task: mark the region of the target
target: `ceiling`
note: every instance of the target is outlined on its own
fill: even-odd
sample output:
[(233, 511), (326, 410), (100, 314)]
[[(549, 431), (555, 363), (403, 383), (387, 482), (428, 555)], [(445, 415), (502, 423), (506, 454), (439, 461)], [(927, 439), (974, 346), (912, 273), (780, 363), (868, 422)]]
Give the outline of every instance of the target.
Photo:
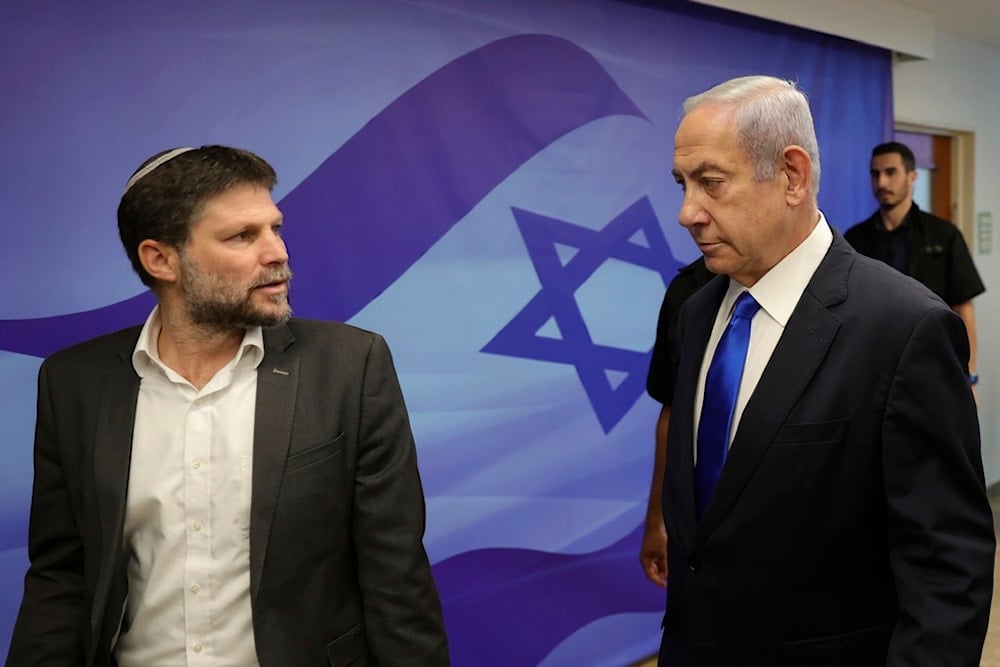
[(896, 0), (901, 4), (917, 9), (933, 16), (936, 29), (949, 34), (983, 43), (1000, 50), (1000, 3), (996, 0)]

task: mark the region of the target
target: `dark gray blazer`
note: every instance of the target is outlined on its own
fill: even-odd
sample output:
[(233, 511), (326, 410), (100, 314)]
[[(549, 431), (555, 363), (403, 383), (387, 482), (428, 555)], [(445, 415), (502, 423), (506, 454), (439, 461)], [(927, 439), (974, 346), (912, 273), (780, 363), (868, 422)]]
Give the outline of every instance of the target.
[(799, 301), (744, 412), (713, 497), (699, 521), (695, 514), (693, 483), (693, 406), (698, 374), (713, 321), (728, 282), (720, 276), (688, 300), (681, 313), (681, 354), (668, 439), (663, 507), (668, 534), (669, 580), (660, 664), (710, 666), (978, 665), (989, 616), (994, 550), (993, 522), (984, 486), (976, 405), (967, 379), (968, 339), (961, 319), (926, 288), (879, 262), (860, 256), (836, 232), (833, 244)]
[[(388, 348), (380, 336), (347, 325), (293, 319), (286, 325), (264, 331), (265, 356), (258, 370), (250, 531), (250, 572), (254, 638), (261, 667), (297, 665), (448, 665), (448, 651), (439, 600), (423, 545), (424, 502), (407, 414)], [(130, 361), (140, 328), (133, 328), (71, 347), (48, 358), (40, 369), (35, 452), (35, 473), (29, 535), (30, 567), (8, 657), (8, 665), (111, 665), (111, 643), (120, 622), (127, 586), (123, 528), (134, 417), (139, 383)]]

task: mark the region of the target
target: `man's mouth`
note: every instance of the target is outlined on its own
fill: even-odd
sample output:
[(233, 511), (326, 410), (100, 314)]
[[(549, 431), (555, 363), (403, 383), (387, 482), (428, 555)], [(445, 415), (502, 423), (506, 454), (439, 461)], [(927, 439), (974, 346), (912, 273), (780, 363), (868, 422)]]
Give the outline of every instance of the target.
[(260, 286), (269, 285), (281, 282), (282, 283), (290, 281), (292, 274), (291, 270), (288, 267), (280, 269), (274, 269), (263, 275), (255, 282), (254, 286)]
[(269, 296), (277, 296), (286, 294), (288, 291), (288, 283), (285, 281), (277, 281), (269, 283), (254, 288), (253, 290)]
[(287, 290), (291, 277), (291, 271), (287, 269), (270, 273), (254, 283), (250, 290), (259, 290), (268, 293), (279, 293)]

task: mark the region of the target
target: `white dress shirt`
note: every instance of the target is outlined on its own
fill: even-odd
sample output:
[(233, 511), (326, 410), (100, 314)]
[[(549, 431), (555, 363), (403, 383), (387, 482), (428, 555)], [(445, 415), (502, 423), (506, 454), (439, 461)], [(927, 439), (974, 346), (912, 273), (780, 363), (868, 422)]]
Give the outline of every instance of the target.
[(737, 298), (742, 291), (749, 291), (761, 307), (752, 320), (748, 351), (728, 441), (731, 446), (745, 407), (756, 387), (773, 353), (791, 315), (809, 282), (831, 246), (834, 236), (821, 212), (818, 222), (807, 238), (754, 284), (749, 290), (730, 278), (729, 288), (720, 305), (701, 366), (695, 398), (695, 444), (700, 420), (706, 377), (712, 357), (728, 323)]
[(134, 427), (124, 531), (125, 546), (128, 552), (128, 594), (122, 628), (113, 652), (120, 667), (199, 665), (244, 667), (257, 665), (250, 604), (249, 526), (257, 367), (264, 357), (261, 328), (249, 328), (235, 357), (199, 391), (161, 361), (157, 351), (160, 322), (158, 307), (148, 316), (131, 360), (141, 380)]

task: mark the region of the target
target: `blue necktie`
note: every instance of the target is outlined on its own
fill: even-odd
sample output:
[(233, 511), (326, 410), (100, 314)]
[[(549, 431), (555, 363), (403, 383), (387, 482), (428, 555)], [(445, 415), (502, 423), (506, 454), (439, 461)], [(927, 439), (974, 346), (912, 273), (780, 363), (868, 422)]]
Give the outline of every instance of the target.
[(747, 353), (752, 319), (761, 306), (745, 291), (738, 296), (730, 321), (718, 344), (706, 376), (704, 399), (698, 429), (695, 477), (696, 507), (699, 518), (707, 505), (721, 472), (729, 446), (729, 436)]

